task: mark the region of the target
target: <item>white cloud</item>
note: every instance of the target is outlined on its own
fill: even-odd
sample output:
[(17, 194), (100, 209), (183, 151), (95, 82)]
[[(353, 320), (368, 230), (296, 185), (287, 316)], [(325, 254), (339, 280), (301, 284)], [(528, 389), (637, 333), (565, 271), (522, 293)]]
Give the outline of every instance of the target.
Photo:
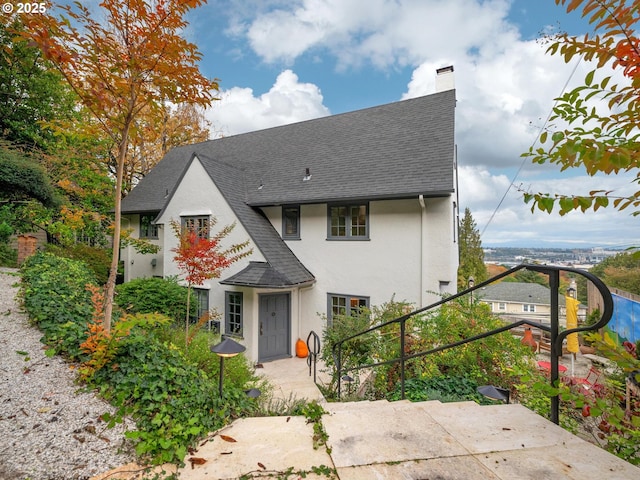
[(487, 48), (499, 48), (515, 38), (515, 31), (504, 20), (509, 10), (509, 0), (489, 0), (481, 3), (476, 0), (458, 0), (454, 2), (439, 0), (304, 0), (258, 14), (247, 22), (246, 33), (252, 49), (266, 62), (291, 62), (311, 49), (325, 49), (338, 59), (339, 64), (343, 67), (367, 61), (382, 68), (392, 65), (417, 64), (435, 53), (459, 54), (482, 43)]
[[(299, 0), (274, 2), (245, 16), (233, 23), (235, 35), (245, 35), (252, 49), (264, 62), (292, 64), (306, 54), (325, 63), (334, 61), (342, 76), (371, 65), (385, 71), (408, 66), (414, 70), (401, 99), (430, 94), (435, 91), (435, 72), (438, 67), (454, 64), (457, 101), (456, 114), (456, 140), (458, 148), (461, 211), (468, 205), (481, 231), (486, 227), (483, 244), (517, 243), (531, 245), (559, 242), (569, 243), (630, 245), (638, 239), (637, 219), (626, 212), (617, 212), (612, 209), (584, 214), (577, 212), (561, 217), (556, 213), (531, 212), (531, 207), (523, 202), (523, 191), (574, 194), (599, 189), (633, 190), (632, 176), (588, 177), (581, 172), (561, 172), (556, 165), (535, 165), (521, 156), (535, 142), (554, 104), (554, 100), (566, 88), (570, 89), (582, 82), (587, 71), (593, 67), (587, 64), (568, 65), (559, 57), (545, 54), (546, 45), (524, 39), (507, 20), (510, 0), (459, 0), (455, 2), (443, 0)], [(318, 84), (300, 83), (293, 71), (285, 70), (268, 93), (259, 96), (250, 89), (237, 87), (223, 92), (223, 99), (209, 114), (214, 126), (225, 134), (233, 134), (328, 115)]]
[(595, 212), (591, 210), (586, 212), (574, 211), (564, 216), (559, 216), (557, 205), (552, 215), (538, 210), (531, 212), (531, 204), (525, 204), (523, 198), (524, 190), (532, 193), (545, 192), (573, 195), (587, 194), (594, 190), (612, 191), (616, 195), (629, 195), (636, 189), (629, 179), (622, 176), (601, 175), (593, 177), (588, 176), (551, 178), (524, 177), (522, 183), (510, 187), (511, 179), (502, 174), (491, 173), (485, 167), (460, 167), (459, 174), (460, 209), (469, 208), (481, 234), (484, 245), (514, 245), (541, 246), (558, 244), (582, 246), (589, 245), (624, 247), (638, 244), (638, 220), (628, 211), (619, 212), (610, 208)]
[(290, 70), (286, 70), (279, 74), (272, 88), (268, 92), (255, 97), (253, 90), (249, 88), (235, 87), (221, 92), (221, 100), (215, 103), (213, 107), (207, 111), (207, 117), (213, 126), (212, 136), (223, 135), (232, 135), (310, 119), (328, 115), (329, 111), (323, 104), (323, 98), (320, 90), (316, 85), (309, 83), (300, 83), (297, 75)]

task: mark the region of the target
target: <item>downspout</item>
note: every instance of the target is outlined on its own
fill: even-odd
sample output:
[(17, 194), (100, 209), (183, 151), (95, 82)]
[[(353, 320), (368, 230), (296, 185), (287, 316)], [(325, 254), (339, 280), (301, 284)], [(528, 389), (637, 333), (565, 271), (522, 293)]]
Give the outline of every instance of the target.
[(313, 283), (303, 286), (299, 286), (297, 289), (297, 303), (298, 317), (297, 322), (298, 326), (297, 331), (298, 329), (298, 337), (302, 339), (304, 338), (301, 332), (302, 305), (302, 290), (313, 287)]
[(420, 303), (419, 307), (421, 308), (425, 306), (424, 296), (425, 276), (426, 275), (424, 262), (426, 257), (426, 249), (425, 244), (427, 223), (426, 214), (426, 206), (423, 195), (421, 193), (418, 197), (419, 204), (421, 209), (421, 216), (420, 255)]

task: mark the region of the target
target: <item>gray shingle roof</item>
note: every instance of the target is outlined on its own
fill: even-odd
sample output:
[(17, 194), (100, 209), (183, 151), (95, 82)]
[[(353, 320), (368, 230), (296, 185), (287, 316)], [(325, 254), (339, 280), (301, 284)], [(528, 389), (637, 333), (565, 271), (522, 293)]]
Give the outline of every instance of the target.
[[(487, 302), (504, 302), (528, 304), (550, 305), (550, 288), (536, 283), (508, 282), (501, 282), (489, 285), (476, 291), (478, 298)], [(559, 295), (559, 299), (560, 305), (565, 305), (565, 300), (563, 295)]]
[(267, 263), (263, 262), (250, 262), (248, 266), (240, 272), (222, 281), (221, 284), (232, 285), (247, 286), (268, 288), (287, 287), (291, 285), (290, 281), (277, 270)]
[[(447, 196), (455, 192), (454, 165), (454, 126), (455, 92), (451, 90), (436, 94), (366, 109), (175, 148), (132, 190), (122, 203), (122, 213), (157, 212), (162, 211), (182, 177), (191, 158), (196, 155), (231, 206), (239, 219), (277, 275), (269, 274), (270, 278), (294, 285), (313, 281), (314, 277), (299, 261), (259, 209), (253, 207), (272, 205), (414, 197), (421, 194), (425, 196)], [(255, 279), (256, 266), (250, 265), (242, 278)], [(311, 173), (311, 180), (303, 181), (306, 169)]]

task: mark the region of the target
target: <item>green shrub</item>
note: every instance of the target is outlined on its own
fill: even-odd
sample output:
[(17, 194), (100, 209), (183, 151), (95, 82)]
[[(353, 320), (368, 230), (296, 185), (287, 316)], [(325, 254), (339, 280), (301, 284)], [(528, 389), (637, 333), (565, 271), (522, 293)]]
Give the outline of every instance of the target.
[[(90, 386), (95, 388), (118, 408), (115, 416), (104, 415), (104, 419), (113, 427), (125, 415), (131, 415), (136, 422), (138, 429), (127, 434), (136, 444), (137, 453), (156, 463), (182, 462), (189, 447), (205, 434), (221, 427), (232, 418), (247, 414), (257, 408), (257, 403), (244, 394), (245, 384), (253, 379), (249, 364), (242, 354), (225, 362), (224, 398), (220, 398), (218, 391), (219, 358), (210, 352), (209, 345), (220, 339), (204, 331), (195, 336), (189, 350), (189, 358), (184, 355), (184, 337), (179, 338), (175, 345), (171, 340), (170, 330), (153, 327), (151, 320), (128, 318), (134, 324), (127, 336), (121, 335), (117, 338), (118, 346), (88, 365), (94, 367), (86, 377)], [(44, 331), (44, 340), (54, 351), (83, 362), (90, 360), (91, 351), (86, 343), (84, 350), (80, 346), (87, 340), (93, 311), (91, 295), (86, 286), (95, 282), (94, 274), (81, 262), (56, 256), (50, 253), (38, 253), (27, 260), (22, 267), (22, 290), (25, 306), (31, 318)], [(153, 285), (170, 286), (184, 295), (186, 290), (174, 282), (143, 282), (150, 291)], [(116, 332), (119, 319), (115, 318), (112, 332)], [(94, 340), (94, 355), (100, 346)]]
[[(211, 378), (218, 379), (220, 359), (217, 355), (211, 352), (210, 348), (221, 341), (220, 335), (209, 331), (203, 328), (194, 336), (185, 352), (184, 330), (175, 326), (168, 326), (158, 331), (159, 339), (166, 344), (170, 344), (171, 348), (179, 350), (185, 357), (187, 362), (203, 371)], [(255, 381), (251, 364), (243, 354), (225, 360), (224, 387), (241, 388)]]
[[(405, 364), (405, 378), (424, 382), (434, 378), (464, 378), (477, 384), (491, 384), (507, 388), (520, 381), (514, 371), (531, 366), (531, 351), (509, 332), (504, 332), (497, 335), (439, 352), (410, 359)], [(457, 300), (441, 306), (436, 310), (411, 317), (405, 324), (405, 356), (419, 354), (443, 345), (460, 341), (503, 326), (503, 321), (493, 316), (487, 306), (479, 303), (470, 305), (468, 301)], [(348, 368), (365, 364), (390, 362), (400, 357), (400, 324), (394, 323), (342, 344), (342, 368)], [(369, 318), (367, 310), (352, 317), (338, 317), (324, 333), (323, 359), (328, 366), (334, 364), (330, 349), (339, 340), (369, 328), (375, 318), (377, 323), (400, 317), (407, 311), (408, 305), (402, 303), (390, 302), (371, 310), (376, 313)], [(375, 368), (375, 380), (369, 391), (374, 398), (382, 398), (397, 390), (401, 375), (399, 361)], [(357, 371), (348, 371), (357, 388), (360, 382)], [(428, 387), (437, 392), (443, 389)]]
[(22, 274), (24, 303), (32, 321), (39, 323), (57, 322), (61, 324), (70, 321), (84, 325), (91, 319), (91, 295), (86, 289), (86, 284), (95, 284), (95, 275), (82, 263), (74, 260), (58, 257), (52, 254), (39, 252), (27, 259), (21, 267)]
[(88, 267), (94, 273), (96, 280), (99, 285), (105, 285), (108, 279), (111, 260), (111, 253), (109, 249), (92, 247), (83, 243), (78, 243), (67, 247), (52, 245), (47, 245), (46, 251), (51, 253), (57, 256), (81, 261), (85, 263)]
[(9, 242), (10, 236), (14, 233), (14, 229), (5, 221), (0, 221), (0, 244), (6, 244)]
[(211, 378), (202, 371), (187, 362), (177, 348), (169, 348), (151, 335), (132, 335), (123, 342), (112, 364), (118, 368), (103, 368), (94, 374), (93, 382), (101, 386), (101, 393), (119, 408), (119, 415), (130, 414), (136, 421), (138, 430), (127, 435), (135, 441), (138, 454), (151, 457), (155, 463), (181, 462), (187, 452), (187, 448), (203, 435), (224, 425), (231, 408), (236, 416), (245, 408), (250, 406), (249, 400), (240, 389), (229, 386), (225, 389), (225, 399), (219, 398), (216, 379)]
[[(511, 332), (503, 332), (492, 336), (456, 347), (412, 360), (409, 369), (418, 377), (444, 375), (454, 377), (465, 377), (482, 384), (489, 384), (507, 388), (520, 381), (514, 371), (531, 367), (532, 357), (530, 348), (522, 345), (519, 338), (513, 336)], [(488, 306), (478, 303), (471, 305), (464, 301), (455, 301), (444, 305), (436, 311), (417, 320), (406, 329), (414, 332), (410, 354), (432, 349), (441, 345), (457, 342), (504, 326), (504, 321), (492, 315)]]
[(22, 294), (24, 298), (24, 304), (31, 321), (37, 324), (44, 334), (44, 341), (55, 349), (56, 353), (63, 353), (74, 359), (80, 358), (81, 354), (79, 346), (86, 338), (87, 323), (91, 320), (92, 314), (91, 293), (85, 288), (89, 284), (95, 284), (95, 277), (84, 263), (66, 258), (61, 258), (49, 253), (38, 252), (26, 260), (21, 267), (22, 277)]
[[(115, 301), (125, 311), (131, 313), (161, 313), (173, 319), (178, 323), (184, 321), (186, 310), (187, 288), (179, 285), (176, 278), (139, 278), (117, 286)], [(192, 297), (191, 308), (192, 315), (197, 315), (197, 305)]]
[[(406, 381), (405, 386), (405, 397), (412, 401), (417, 401), (438, 400), (444, 402), (475, 401), (482, 404), (484, 401), (477, 391), (478, 385), (476, 381), (465, 377), (434, 376), (426, 379), (418, 378), (413, 378)], [(388, 395), (389, 400), (401, 400), (401, 386), (398, 384), (394, 390)]]
[(17, 266), (17, 250), (11, 247), (7, 244), (0, 243), (0, 266), (14, 268)]

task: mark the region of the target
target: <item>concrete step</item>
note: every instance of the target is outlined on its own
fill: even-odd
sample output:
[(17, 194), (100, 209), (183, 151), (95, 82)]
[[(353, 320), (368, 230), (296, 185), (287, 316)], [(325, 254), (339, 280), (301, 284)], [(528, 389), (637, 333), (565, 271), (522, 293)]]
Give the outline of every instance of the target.
[[(327, 403), (322, 405), (328, 413), (322, 417), (322, 424), (328, 436), (327, 448), (313, 449), (313, 426), (303, 417), (264, 417), (237, 420), (218, 435), (213, 435), (185, 460), (186, 466), (178, 472), (181, 480), (219, 480), (251, 475), (245, 478), (289, 478), (283, 474), (293, 471), (305, 472), (306, 478), (329, 478), (321, 473), (306, 473), (322, 465), (335, 469), (340, 480), (397, 479), (415, 480), (426, 479), (468, 480), (505, 479), (537, 480), (542, 479), (619, 480), (640, 478), (640, 469), (571, 434), (520, 405), (480, 406), (472, 402), (446, 403), (435, 401), (415, 403), (406, 402), (363, 401), (348, 403)], [(189, 458), (203, 458), (206, 463), (191, 465)]]

